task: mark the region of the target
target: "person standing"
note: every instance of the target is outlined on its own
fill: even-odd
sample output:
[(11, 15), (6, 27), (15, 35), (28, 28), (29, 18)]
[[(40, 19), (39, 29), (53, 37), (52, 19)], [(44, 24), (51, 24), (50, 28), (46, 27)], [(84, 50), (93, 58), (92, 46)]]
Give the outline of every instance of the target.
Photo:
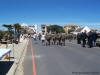
[(97, 33), (96, 32), (95, 30), (92, 35), (93, 39), (93, 44), (94, 48), (96, 45), (96, 41), (98, 37)]
[(37, 35), (36, 32), (33, 36), (33, 38), (36, 42)]
[(41, 40), (41, 36), (40, 32), (38, 36), (39, 40)]
[(41, 36), (42, 45), (45, 45), (45, 40), (46, 40), (44, 32)]
[(86, 40), (87, 36), (86, 32), (82, 32), (81, 37), (83, 42), (82, 45), (84, 48), (86, 44)]
[(79, 32), (77, 35), (77, 44), (81, 44), (81, 34)]
[(93, 33), (90, 31), (88, 34), (88, 42), (89, 48), (93, 47)]
[(51, 43), (52, 35), (50, 34), (46, 34), (46, 38), (45, 36), (46, 40), (46, 45), (50, 45)]

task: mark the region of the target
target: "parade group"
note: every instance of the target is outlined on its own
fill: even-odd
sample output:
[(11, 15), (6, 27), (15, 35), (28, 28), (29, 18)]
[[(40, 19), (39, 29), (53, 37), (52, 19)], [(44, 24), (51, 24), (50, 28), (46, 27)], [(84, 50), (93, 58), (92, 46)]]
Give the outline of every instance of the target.
[(77, 42), (78, 44), (82, 44), (82, 47), (86, 47), (87, 44), (89, 48), (94, 47), (98, 46), (97, 45), (97, 43), (96, 42), (99, 37), (97, 33), (95, 32), (97, 31), (91, 31), (87, 33), (86, 30), (85, 32), (79, 33), (77, 35)]
[(56, 45), (65, 46), (67, 41), (65, 40), (69, 40), (70, 43), (72, 40), (77, 40), (77, 44), (79, 44), (83, 47), (87, 47), (91, 48), (97, 46), (96, 42), (98, 38), (99, 40), (100, 38), (100, 37), (99, 37), (97, 32), (95, 31), (91, 31), (87, 33), (86, 31), (82, 32), (77, 34), (78, 35), (72, 34), (60, 33), (54, 34), (46, 33), (48, 34), (41, 33), (43, 34), (38, 34), (38, 37), (37, 34), (32, 35), (32, 38), (35, 40), (40, 39), (38, 40), (42, 41), (42, 45), (48, 46), (51, 45)]

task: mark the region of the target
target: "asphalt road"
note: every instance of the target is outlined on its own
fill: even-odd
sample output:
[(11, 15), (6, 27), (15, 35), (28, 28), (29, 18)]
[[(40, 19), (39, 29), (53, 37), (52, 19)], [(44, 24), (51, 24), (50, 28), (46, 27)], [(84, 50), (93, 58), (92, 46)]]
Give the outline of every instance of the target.
[[(84, 48), (79, 45), (70, 43), (66, 43), (66, 46), (42, 46), (41, 42), (40, 41), (36, 41), (36, 42), (32, 40), (32, 47), (30, 46), (31, 44), (30, 42), (27, 50), (27, 52), (24, 63), (24, 75), (100, 75), (100, 48)], [(32, 58), (32, 51), (31, 51), (32, 49), (34, 53), (34, 57)], [(36, 71), (36, 73), (33, 72)], [(35, 70), (32, 69), (37, 69)], [(32, 48), (33, 46), (33, 49)], [(34, 61), (33, 59), (34, 58)], [(33, 61), (35, 62), (32, 62)]]

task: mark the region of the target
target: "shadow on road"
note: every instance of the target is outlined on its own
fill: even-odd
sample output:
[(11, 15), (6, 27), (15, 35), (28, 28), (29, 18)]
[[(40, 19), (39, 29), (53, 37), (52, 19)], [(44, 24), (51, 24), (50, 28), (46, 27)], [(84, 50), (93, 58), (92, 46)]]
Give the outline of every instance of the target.
[(6, 75), (6, 74), (9, 70), (13, 64), (15, 62), (13, 61), (0, 61), (0, 75)]

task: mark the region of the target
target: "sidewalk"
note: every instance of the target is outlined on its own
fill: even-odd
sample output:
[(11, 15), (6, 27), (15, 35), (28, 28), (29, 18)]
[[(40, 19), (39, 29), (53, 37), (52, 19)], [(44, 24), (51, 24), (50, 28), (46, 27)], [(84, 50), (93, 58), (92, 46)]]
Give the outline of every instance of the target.
[[(18, 75), (22, 75), (23, 71), (22, 73), (22, 69), (23, 57), (27, 48), (28, 43), (28, 39), (24, 39), (22, 38), (21, 37), (20, 42), (19, 44), (10, 44), (8, 45), (8, 49), (11, 49), (10, 58), (11, 58), (10, 61), (13, 62), (14, 62), (10, 69), (6, 75)], [(6, 48), (6, 45), (0, 45), (0, 48)], [(6, 60), (2, 59), (1, 61), (7, 61), (7, 62), (10, 60)], [(18, 70), (19, 66), (21, 70), (19, 71), (18, 72), (19, 68)], [(18, 74), (18, 73), (19, 73), (20, 74)]]

